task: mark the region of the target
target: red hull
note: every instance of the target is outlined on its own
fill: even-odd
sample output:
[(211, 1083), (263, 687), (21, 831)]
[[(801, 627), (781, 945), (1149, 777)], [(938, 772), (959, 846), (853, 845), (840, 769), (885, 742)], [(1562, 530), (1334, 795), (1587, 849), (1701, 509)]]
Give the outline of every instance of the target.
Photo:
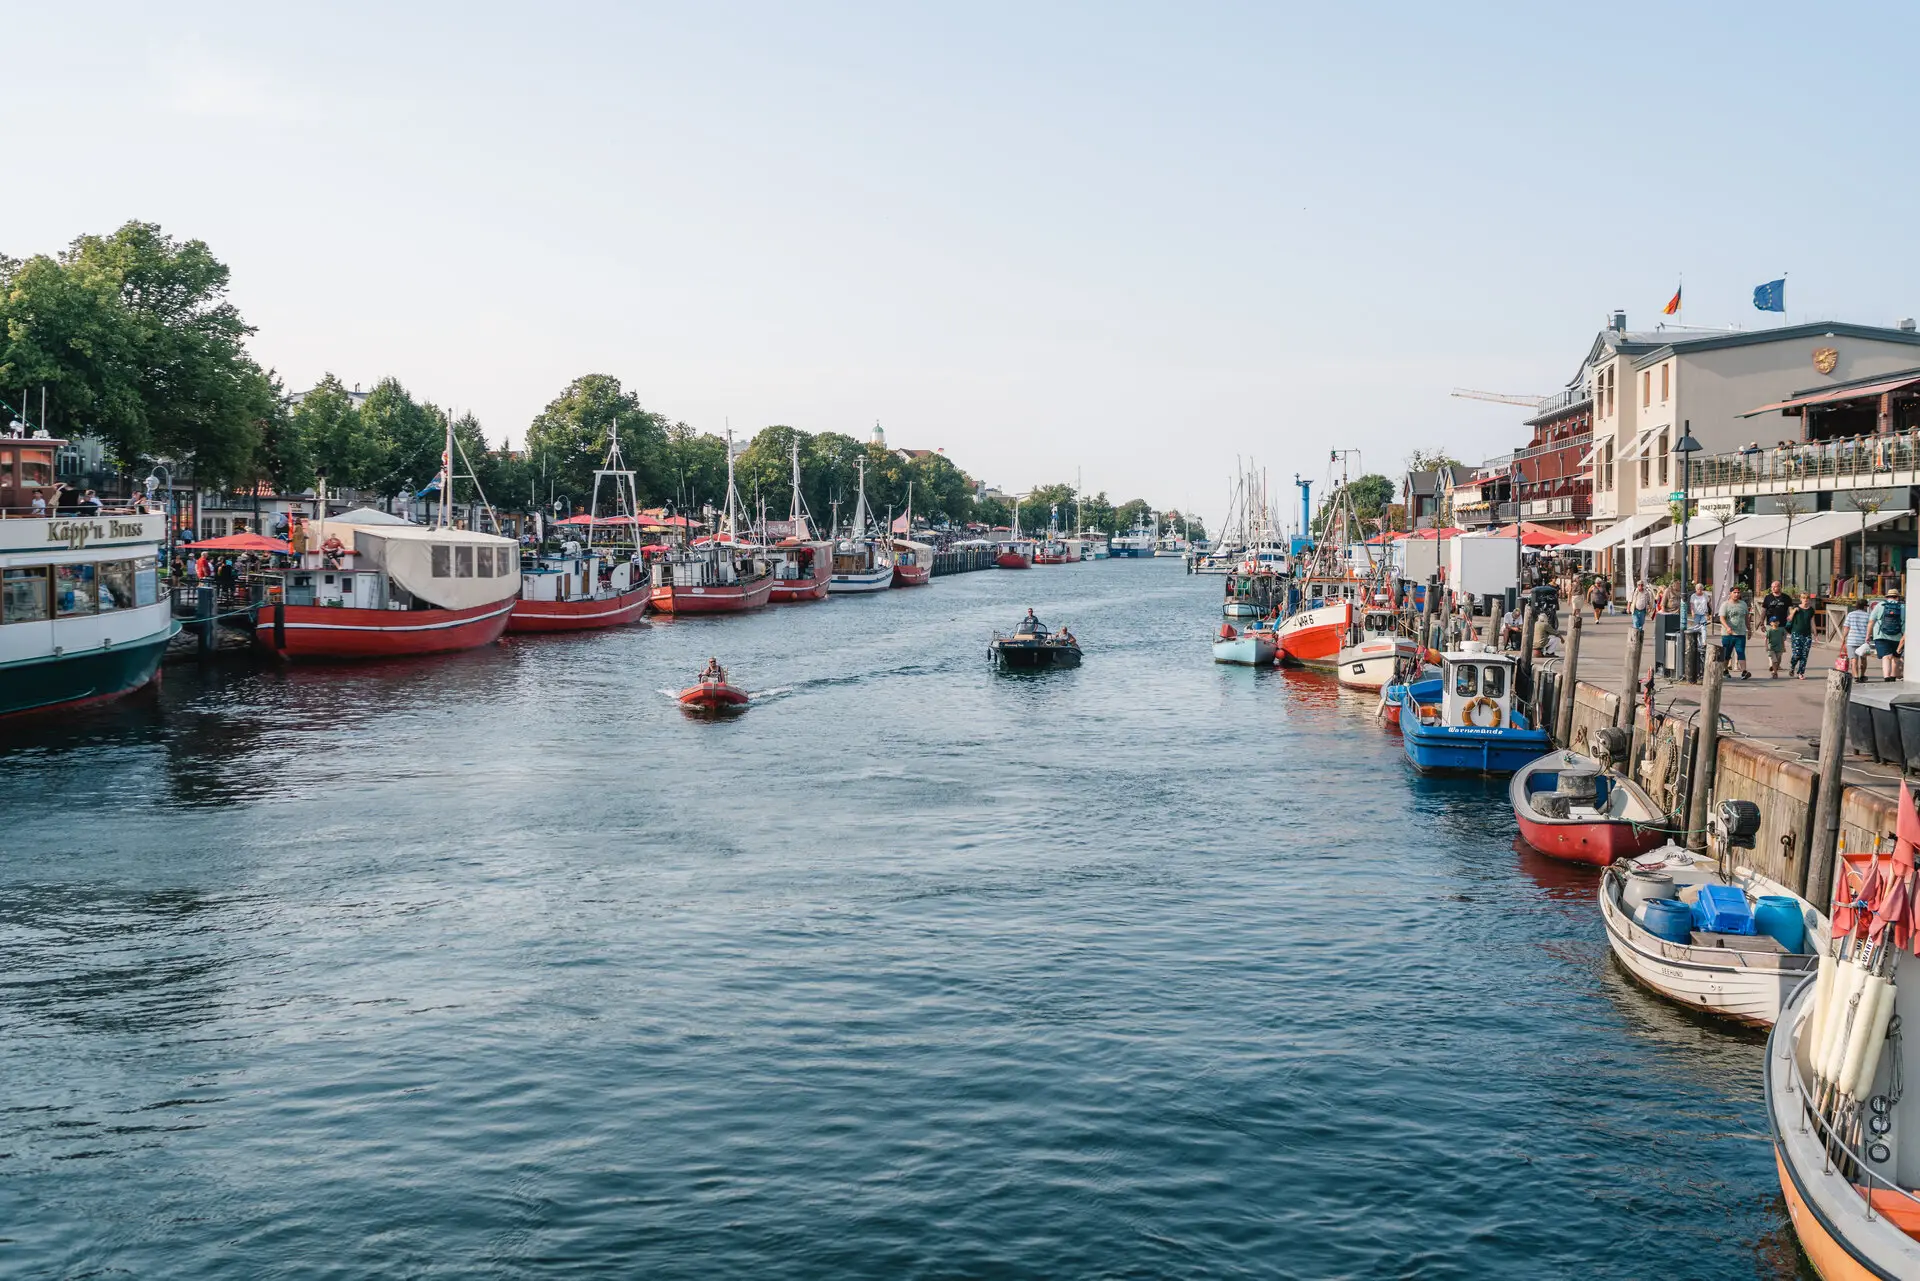
[(1059, 556), (1036, 554), (1033, 560), (1034, 565), (1053, 565), (1070, 563), (1070, 559), (1063, 555)]
[(648, 605), (648, 589), (643, 586), (634, 588), (620, 596), (601, 599), (586, 598), (568, 601), (516, 601), (510, 615), (507, 631), (514, 633), (532, 633), (586, 630), (625, 625), (640, 620)]
[(1515, 812), (1522, 838), (1536, 851), (1553, 858), (1603, 868), (1620, 859), (1646, 853), (1666, 843), (1666, 832), (1643, 827), (1636, 831), (1634, 824), (1622, 821), (1544, 823), (1528, 814)]
[(749, 697), (746, 693), (728, 684), (704, 682), (680, 691), (678, 699), (682, 705), (691, 709), (710, 711), (726, 711), (742, 709), (748, 705)]
[(1387, 724), (1395, 729), (1399, 728), (1401, 707), (1398, 702), (1386, 702), (1385, 707), (1385, 719)]
[(496, 641), (506, 629), (516, 601), (506, 600), (465, 610), (376, 610), (287, 605), (261, 608), (254, 632), (256, 642), (293, 661), (374, 659), (444, 653), (476, 648)]
[(930, 581), (930, 565), (903, 565), (895, 563), (892, 587), (903, 587), (925, 585)]
[(1026, 556), (1011, 552), (1003, 552), (996, 556), (995, 562), (998, 567), (1009, 569), (1027, 569), (1031, 567), (1031, 561)]
[(1304, 628), (1286, 633), (1278, 639), (1282, 660), (1300, 666), (1329, 671), (1337, 669), (1339, 654), (1348, 627), (1343, 623)]
[(827, 596), (831, 570), (831, 557), (818, 557), (814, 577), (805, 580), (793, 579), (775, 579), (770, 598), (771, 603), (788, 603), (823, 599)]
[(755, 583), (703, 588), (693, 587), (658, 586), (650, 588), (650, 599), (655, 609), (668, 614), (702, 614), (739, 612), (764, 606), (768, 603), (776, 580), (770, 575)]

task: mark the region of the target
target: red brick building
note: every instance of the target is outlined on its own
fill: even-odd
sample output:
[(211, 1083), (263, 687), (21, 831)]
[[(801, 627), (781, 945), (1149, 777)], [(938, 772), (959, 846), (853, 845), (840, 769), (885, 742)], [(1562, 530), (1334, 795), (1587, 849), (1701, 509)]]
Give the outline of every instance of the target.
[(1584, 464), (1593, 441), (1591, 396), (1583, 379), (1543, 402), (1525, 424), (1534, 430), (1530, 444), (1515, 454), (1520, 519), (1570, 532), (1588, 532), (1592, 510), (1592, 473)]

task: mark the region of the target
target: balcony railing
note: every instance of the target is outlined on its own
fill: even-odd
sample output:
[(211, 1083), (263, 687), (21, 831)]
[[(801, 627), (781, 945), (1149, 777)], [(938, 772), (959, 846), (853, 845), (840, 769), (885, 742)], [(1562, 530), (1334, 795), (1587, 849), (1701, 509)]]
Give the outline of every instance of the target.
[(1537, 418), (1565, 410), (1592, 398), (1585, 386), (1568, 388), (1538, 402), (1531, 418)]
[(1910, 430), (1902, 433), (1850, 438), (1735, 451), (1692, 460), (1689, 484), (1695, 492), (1725, 487), (1776, 488), (1840, 488), (1861, 482), (1887, 484), (1912, 482), (1895, 480), (1896, 474), (1920, 473), (1920, 431)]

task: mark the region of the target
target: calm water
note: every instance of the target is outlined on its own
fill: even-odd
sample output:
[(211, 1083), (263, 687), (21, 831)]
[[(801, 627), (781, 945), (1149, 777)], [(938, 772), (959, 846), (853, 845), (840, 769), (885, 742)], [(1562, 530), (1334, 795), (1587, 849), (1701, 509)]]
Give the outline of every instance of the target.
[[(1213, 667), (1207, 651), (1220, 584), (1159, 560), (967, 575), (923, 589), (570, 639), (518, 640), (449, 662), (338, 670), (169, 670), (164, 693), (0, 737), (0, 1272), (71, 1277), (1292, 1277), (1793, 1276), (1797, 1265), (1765, 1138), (1757, 1041), (1682, 1016), (1629, 986), (1608, 961), (1587, 874), (1519, 852), (1500, 788), (1413, 778), (1363, 701), (1319, 678)], [(1080, 635), (1090, 654), (1080, 671), (999, 677), (984, 662), (984, 639), (1030, 604)], [(783, 690), (734, 723), (693, 722), (658, 692), (684, 683), (714, 653), (750, 688)]]

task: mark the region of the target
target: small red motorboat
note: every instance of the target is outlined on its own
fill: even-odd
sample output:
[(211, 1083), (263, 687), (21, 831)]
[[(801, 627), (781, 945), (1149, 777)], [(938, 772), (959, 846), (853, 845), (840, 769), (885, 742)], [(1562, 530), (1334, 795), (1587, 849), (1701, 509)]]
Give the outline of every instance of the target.
[(1645, 791), (1629, 779), (1605, 770), (1600, 760), (1570, 751), (1557, 751), (1543, 755), (1515, 772), (1510, 785), (1510, 798), (1523, 840), (1540, 853), (1567, 861), (1605, 867), (1622, 858), (1637, 856), (1664, 845), (1672, 834), (1671, 824)]
[(725, 669), (713, 658), (695, 684), (681, 691), (676, 697), (683, 707), (694, 711), (719, 713), (745, 710), (749, 704), (749, 693), (729, 683)]

